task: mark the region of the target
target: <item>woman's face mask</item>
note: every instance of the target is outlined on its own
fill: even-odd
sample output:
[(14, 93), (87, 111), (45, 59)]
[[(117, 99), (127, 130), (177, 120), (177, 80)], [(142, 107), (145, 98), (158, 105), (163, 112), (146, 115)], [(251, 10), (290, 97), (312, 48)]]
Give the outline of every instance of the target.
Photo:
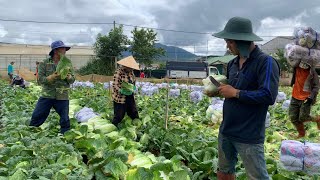
[(124, 67), (124, 70), (129, 73), (130, 72), (134, 71), (133, 70), (133, 69), (128, 67)]

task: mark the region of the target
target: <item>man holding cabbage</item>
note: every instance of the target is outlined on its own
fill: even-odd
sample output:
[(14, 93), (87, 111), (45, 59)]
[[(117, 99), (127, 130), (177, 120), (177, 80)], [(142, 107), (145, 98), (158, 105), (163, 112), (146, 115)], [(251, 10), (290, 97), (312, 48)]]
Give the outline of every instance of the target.
[(69, 98), (68, 91), (70, 90), (70, 86), (75, 80), (73, 68), (71, 61), (65, 56), (66, 52), (71, 48), (65, 45), (62, 41), (54, 41), (51, 45), (50, 57), (39, 64), (38, 73), (38, 82), (42, 87), (42, 92), (38, 101), (35, 109), (33, 112), (30, 124), (30, 126), (34, 126), (38, 127), (44, 123), (48, 116), (52, 107), (53, 107), (60, 117), (60, 131), (62, 134), (70, 129), (69, 112)]
[(227, 70), (227, 84), (221, 84), (218, 89), (220, 94), (225, 98), (223, 108), (223, 120), (219, 129), (218, 146), (218, 166), (219, 168), (217, 173), (218, 179), (235, 179), (235, 167), (238, 160), (237, 155), (239, 154), (243, 162), (248, 179), (269, 180), (264, 154), (265, 122), (268, 106), (274, 104), (278, 92), (279, 76), (280, 69), (276, 61), (271, 57), (263, 53), (253, 42), (263, 40), (253, 33), (251, 20), (239, 17), (234, 17), (228, 21), (223, 31), (214, 34), (215, 37), (222, 38), (226, 41), (227, 47), (236, 57), (228, 63)]
[(118, 127), (118, 125), (122, 120), (124, 117), (126, 113), (132, 120), (139, 117), (134, 97), (134, 92), (136, 88), (135, 85), (135, 77), (133, 73), (133, 69), (139, 70), (139, 66), (135, 60), (132, 56), (129, 56), (117, 62), (117, 64), (121, 65), (115, 73), (114, 75), (112, 87), (112, 96), (114, 103), (114, 117), (112, 123)]

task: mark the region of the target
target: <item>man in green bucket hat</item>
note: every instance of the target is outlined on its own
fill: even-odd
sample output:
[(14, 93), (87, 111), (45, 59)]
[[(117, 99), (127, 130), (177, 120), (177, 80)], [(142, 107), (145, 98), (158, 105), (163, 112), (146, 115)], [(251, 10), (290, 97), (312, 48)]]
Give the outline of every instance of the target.
[(262, 180), (269, 179), (264, 156), (265, 122), (268, 106), (274, 104), (278, 93), (279, 75), (280, 70), (277, 62), (271, 57), (262, 52), (254, 43), (254, 41), (262, 41), (262, 39), (252, 32), (252, 24), (250, 20), (242, 17), (233, 17), (227, 23), (223, 31), (213, 34), (213, 36), (225, 39), (227, 46), (231, 53), (238, 56), (228, 63), (227, 70), (227, 80), (228, 84), (222, 84), (219, 88), (219, 93), (225, 97), (223, 108), (223, 120), (220, 126), (218, 141), (218, 151), (219, 155), (217, 176), (219, 180), (235, 179), (235, 168), (237, 161), (237, 155), (239, 154), (243, 162), (248, 179), (257, 179)]

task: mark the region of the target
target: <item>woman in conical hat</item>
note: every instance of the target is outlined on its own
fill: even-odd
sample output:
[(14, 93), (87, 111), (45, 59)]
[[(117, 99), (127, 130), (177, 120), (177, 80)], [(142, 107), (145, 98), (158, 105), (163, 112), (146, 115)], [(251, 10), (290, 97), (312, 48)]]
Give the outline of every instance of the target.
[(135, 60), (133, 57), (134, 56), (130, 56), (128, 57), (127, 57), (117, 62), (117, 64), (121, 65), (128, 68), (137, 70), (141, 69), (139, 67), (139, 65)]
[(139, 66), (138, 64), (132, 56), (129, 56), (117, 62), (117, 64), (121, 65), (117, 70), (114, 75), (112, 87), (112, 96), (114, 103), (114, 117), (112, 123), (118, 127), (119, 123), (121, 122), (127, 112), (128, 116), (133, 120), (139, 117), (134, 98), (135, 84), (135, 77), (133, 72), (134, 68), (135, 70), (139, 70)]

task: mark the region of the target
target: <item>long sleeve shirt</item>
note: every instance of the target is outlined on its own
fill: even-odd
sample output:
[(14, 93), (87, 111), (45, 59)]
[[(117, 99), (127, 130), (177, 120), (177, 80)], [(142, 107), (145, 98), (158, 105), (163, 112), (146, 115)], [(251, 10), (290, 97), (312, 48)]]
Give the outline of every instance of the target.
[(69, 96), (70, 84), (71, 84), (75, 81), (74, 72), (72, 71), (70, 72), (72, 77), (69, 79), (63, 79), (63, 80), (59, 78), (55, 79), (53, 82), (49, 82), (47, 79), (48, 76), (56, 72), (56, 69), (57, 65), (53, 62), (52, 58), (47, 58), (49, 59), (45, 59), (42, 63), (41, 61), (38, 68), (38, 81), (42, 86), (42, 90), (41, 97), (54, 99), (61, 100), (68, 100)]
[(228, 84), (240, 90), (239, 98), (229, 98), (225, 99), (223, 109), (223, 120), (219, 131), (225, 136), (238, 142), (252, 144), (264, 143), (265, 133), (265, 122), (268, 106), (274, 104), (278, 93), (279, 75), (280, 70), (277, 62), (272, 57), (265, 54), (257, 47), (250, 53), (250, 57), (246, 60), (241, 69), (239, 69), (239, 56), (229, 62), (227, 72)]
[(13, 74), (14, 70), (14, 68), (12, 64), (9, 64), (8, 67), (8, 74)]
[(122, 82), (125, 82), (135, 84), (135, 77), (133, 73), (134, 72), (126, 72), (123, 68), (119, 68), (115, 73), (114, 75), (112, 87), (112, 97), (114, 102), (122, 104), (125, 104), (125, 99), (126, 99), (125, 95), (121, 94), (120, 91)]
[[(301, 91), (304, 91), (310, 93), (309, 98), (313, 99), (314, 101), (317, 96), (319, 91), (319, 80), (318, 75), (314, 67), (310, 68), (308, 75), (309, 74), (305, 80), (301, 85), (302, 86)], [(298, 77), (297, 75), (297, 71), (299, 68), (300, 67), (295, 67), (294, 69), (292, 78), (291, 82), (291, 86), (292, 86), (300, 82), (297, 82), (297, 78), (302, 78), (300, 77), (302, 76)], [(302, 100), (303, 99), (298, 98), (294, 96), (295, 93), (293, 92), (292, 94), (294, 98)], [(297, 89), (296, 85), (293, 89), (293, 91)]]

